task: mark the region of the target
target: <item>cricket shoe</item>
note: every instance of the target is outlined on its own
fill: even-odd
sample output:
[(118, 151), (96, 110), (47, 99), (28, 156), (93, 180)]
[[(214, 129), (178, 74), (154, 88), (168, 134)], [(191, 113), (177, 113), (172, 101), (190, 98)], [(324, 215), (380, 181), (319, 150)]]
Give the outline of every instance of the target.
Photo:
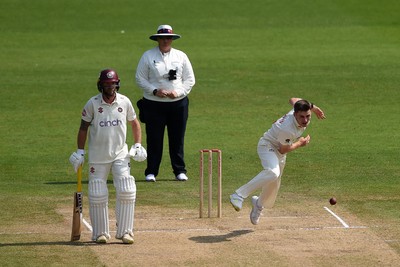
[(124, 234), (122, 238), (122, 242), (125, 244), (133, 244), (134, 242), (133, 236), (132, 236), (129, 234)]
[(97, 237), (95, 241), (95, 242), (99, 244), (104, 244), (108, 242), (106, 241), (108, 241), (106, 236), (104, 235), (100, 235), (102, 236)]
[(152, 174), (148, 174), (145, 178), (146, 181), (149, 182), (156, 182), (156, 179), (154, 175)]
[(252, 202), (252, 207), (253, 205), (250, 215), (250, 220), (253, 225), (257, 225), (259, 222), (259, 221), (263, 207), (259, 207), (257, 203), (258, 202), (258, 198), (257, 196), (253, 196), (251, 200)]
[(236, 193), (232, 193), (234, 194), (230, 195), (230, 202), (236, 211), (240, 211), (242, 209), (243, 201), (244, 201), (243, 197), (240, 196)]
[(176, 179), (179, 181), (187, 181), (188, 179), (188, 178), (185, 173), (180, 173), (180, 174), (176, 176)]

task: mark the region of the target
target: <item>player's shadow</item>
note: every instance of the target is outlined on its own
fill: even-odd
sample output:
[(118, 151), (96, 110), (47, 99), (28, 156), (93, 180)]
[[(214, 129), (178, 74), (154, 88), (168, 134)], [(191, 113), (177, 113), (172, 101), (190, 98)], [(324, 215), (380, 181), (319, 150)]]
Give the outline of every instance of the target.
[(78, 241), (48, 241), (50, 242), (43, 241), (39, 241), (37, 242), (27, 242), (7, 243), (0, 243), (0, 248), (3, 247), (20, 247), (41, 246), (101, 246), (113, 244), (114, 245), (127, 245), (120, 242), (109, 242), (106, 244), (98, 244), (92, 241), (84, 241), (86, 242)]
[(227, 234), (221, 235), (214, 235), (202, 236), (190, 237), (189, 240), (199, 243), (217, 243), (231, 241), (230, 239), (235, 237), (239, 236), (253, 232), (253, 230), (236, 230)]
[[(49, 185), (62, 185), (75, 184), (78, 182), (74, 181), (67, 181), (57, 182), (53, 181), (55, 182), (44, 182), (44, 184)], [(168, 179), (164, 178), (166, 179), (159, 179), (158, 178), (157, 183), (162, 182), (181, 182), (176, 179), (172, 178)], [(136, 183), (146, 183), (151, 184), (153, 183), (142, 179), (138, 180), (135, 180)], [(113, 180), (111, 179), (107, 179), (107, 184), (113, 184)], [(82, 180), (82, 184), (88, 184), (88, 180)]]
[(62, 241), (48, 241), (50, 242), (43, 241), (39, 241), (37, 242), (26, 242), (6, 243), (0, 243), (0, 248), (3, 247), (18, 247), (37, 246), (83, 246), (86, 244), (82, 242)]

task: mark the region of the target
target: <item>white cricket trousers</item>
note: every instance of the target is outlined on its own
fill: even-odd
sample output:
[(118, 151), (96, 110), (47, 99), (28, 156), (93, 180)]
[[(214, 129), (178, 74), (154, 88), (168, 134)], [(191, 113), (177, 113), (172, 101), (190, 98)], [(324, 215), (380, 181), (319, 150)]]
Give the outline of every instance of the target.
[(286, 160), (286, 154), (280, 154), (274, 146), (269, 142), (262, 138), (261, 137), (258, 143), (257, 150), (261, 163), (263, 170), (251, 180), (247, 183), (235, 191), (240, 197), (246, 198), (256, 190), (261, 189), (257, 205), (261, 207), (272, 208), (274, 204), (280, 187), (281, 179), (282, 174), (285, 166)]
[(117, 229), (116, 238), (121, 239), (124, 234), (133, 235), (134, 212), (136, 195), (136, 186), (134, 177), (130, 175), (130, 157), (105, 164), (89, 164), (89, 182), (88, 187), (89, 211), (93, 229), (92, 236), (92, 240), (96, 240), (99, 236), (103, 235), (108, 239), (110, 238), (108, 208), (108, 197), (107, 178), (111, 170), (113, 177), (113, 183), (116, 190), (116, 212)]

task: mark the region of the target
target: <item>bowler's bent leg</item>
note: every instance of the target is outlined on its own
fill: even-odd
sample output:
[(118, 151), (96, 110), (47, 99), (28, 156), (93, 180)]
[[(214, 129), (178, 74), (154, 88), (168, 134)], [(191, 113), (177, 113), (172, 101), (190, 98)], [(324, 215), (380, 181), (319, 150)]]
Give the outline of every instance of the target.
[(275, 181), (279, 178), (280, 174), (279, 159), (277, 155), (271, 148), (269, 144), (264, 144), (260, 140), (258, 147), (258, 152), (263, 168), (263, 170), (251, 180), (240, 188), (235, 191), (241, 198), (246, 198), (255, 191), (259, 189), (267, 187), (271, 184), (275, 184)]

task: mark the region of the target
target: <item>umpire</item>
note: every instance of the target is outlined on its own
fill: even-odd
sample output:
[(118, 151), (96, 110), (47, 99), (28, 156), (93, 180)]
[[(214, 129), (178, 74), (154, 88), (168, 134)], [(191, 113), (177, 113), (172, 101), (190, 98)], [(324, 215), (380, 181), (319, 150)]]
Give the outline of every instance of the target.
[(163, 145), (165, 128), (167, 127), (169, 147), (169, 154), (174, 175), (178, 181), (184, 181), (188, 180), (184, 157), (184, 140), (188, 115), (189, 98), (187, 97), (195, 83), (195, 78), (191, 63), (185, 53), (172, 47), (172, 41), (178, 39), (182, 36), (173, 33), (171, 25), (160, 25), (157, 30), (157, 33), (150, 36), (150, 39), (157, 42), (157, 46), (145, 52), (142, 56), (137, 67), (136, 74), (136, 83), (143, 91), (143, 99), (138, 101), (141, 121), (146, 125), (146, 134), (148, 158), (147, 159), (147, 167), (145, 171), (146, 181), (155, 182), (158, 174), (163, 152)]

